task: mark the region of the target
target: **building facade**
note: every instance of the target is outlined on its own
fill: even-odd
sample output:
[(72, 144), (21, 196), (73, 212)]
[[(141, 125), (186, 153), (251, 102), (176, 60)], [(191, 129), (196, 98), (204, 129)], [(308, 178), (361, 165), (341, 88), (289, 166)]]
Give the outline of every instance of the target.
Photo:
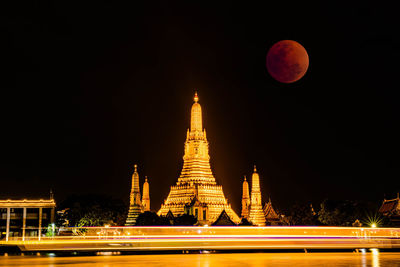
[(35, 238), (40, 239), (43, 233), (43, 230), (48, 228), (49, 224), (54, 223), (55, 209), (56, 203), (51, 193), (50, 199), (30, 200), (32, 199), (14, 200), (9, 199), (5, 200), (0, 200), (0, 221), (2, 222), (0, 228), (1, 237), (5, 237), (6, 241), (13, 237), (21, 237), (23, 240)]

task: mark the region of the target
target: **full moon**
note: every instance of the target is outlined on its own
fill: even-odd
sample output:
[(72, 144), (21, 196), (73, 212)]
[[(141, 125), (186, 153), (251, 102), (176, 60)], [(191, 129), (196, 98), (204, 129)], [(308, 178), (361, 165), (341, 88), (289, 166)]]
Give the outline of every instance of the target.
[(302, 78), (305, 74), (308, 68), (309, 62), (309, 58), (306, 49), (302, 45), (295, 41), (291, 40), (283, 40), (274, 44), (269, 50), (267, 54), (266, 61), (266, 66), (268, 71), (273, 78), (280, 82), (285, 83), (292, 83), (297, 81)]

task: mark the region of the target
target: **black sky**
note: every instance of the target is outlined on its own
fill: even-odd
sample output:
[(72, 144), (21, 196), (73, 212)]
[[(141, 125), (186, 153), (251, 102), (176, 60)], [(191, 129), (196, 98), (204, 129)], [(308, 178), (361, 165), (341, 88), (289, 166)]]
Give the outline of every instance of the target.
[[(0, 8), (2, 78), (1, 83), (1, 127), (0, 198), (16, 197), (46, 197), (52, 187), (59, 202), (72, 193), (105, 193), (128, 201), (133, 164), (139, 164), (141, 184), (145, 175), (149, 176), (152, 209), (157, 210), (178, 177), (182, 164), (183, 148), (194, 90), (198, 90), (210, 146), (211, 162), (215, 176), (235, 210), (239, 213), (242, 176), (251, 174), (253, 163), (259, 168), (264, 201), (269, 197), (279, 209), (286, 209), (297, 202), (318, 204), (323, 198), (358, 199), (379, 202), (385, 197), (393, 197), (400, 190), (399, 93), (398, 79), (400, 54), (399, 25), (395, 8), (375, 2), (339, 3), (335, 1), (303, 2), (263, 1), (263, 5), (225, 2), (218, 5), (198, 1), (163, 3), (136, 1), (129, 6), (111, 3), (30, 2)], [(309, 70), (303, 79), (293, 84), (281, 84), (271, 78), (265, 69), (265, 57), (269, 47), (283, 38), (299, 41), (308, 50), (310, 61)]]

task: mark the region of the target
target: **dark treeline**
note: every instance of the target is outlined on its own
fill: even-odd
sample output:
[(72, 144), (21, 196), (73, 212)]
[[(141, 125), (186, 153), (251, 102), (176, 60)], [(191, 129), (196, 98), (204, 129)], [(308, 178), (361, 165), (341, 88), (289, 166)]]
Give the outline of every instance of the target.
[(103, 225), (117, 226), (124, 225), (127, 215), (127, 207), (123, 201), (106, 195), (94, 194), (88, 194), (86, 195), (70, 195), (58, 205), (57, 220), (57, 224), (60, 226), (105, 226)]
[(325, 199), (320, 205), (314, 206), (310, 204), (294, 204), (287, 212), (286, 217), (289, 225), (304, 225), (339, 226), (363, 226), (368, 227), (374, 224), (379, 227), (392, 226), (389, 220), (381, 216), (378, 212), (379, 206), (375, 203), (363, 202), (351, 200), (337, 200)]
[[(378, 207), (376, 203), (370, 203), (347, 200), (333, 200), (327, 199), (315, 207), (310, 204), (295, 204), (289, 210), (285, 212), (285, 224), (290, 225), (309, 225), (342, 226), (363, 226), (368, 227), (374, 224), (381, 227), (392, 226), (390, 222), (378, 213)], [(104, 195), (91, 195), (72, 195), (66, 198), (58, 207), (58, 217), (57, 224), (60, 226), (102, 226), (106, 225), (115, 226), (123, 226), (127, 217), (128, 208), (122, 200), (117, 199)], [(186, 225), (194, 225), (198, 222), (194, 216), (188, 215), (163, 217), (158, 215), (154, 212), (143, 212), (137, 219), (136, 225), (143, 226), (156, 225), (160, 226), (167, 225), (183, 226)], [(246, 220), (239, 225), (251, 225)]]

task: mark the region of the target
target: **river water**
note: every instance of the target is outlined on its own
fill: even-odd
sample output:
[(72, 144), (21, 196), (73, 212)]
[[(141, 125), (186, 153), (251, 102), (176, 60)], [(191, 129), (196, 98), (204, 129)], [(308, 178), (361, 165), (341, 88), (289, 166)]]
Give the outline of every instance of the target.
[(166, 266), (179, 267), (192, 266), (197, 267), (226, 266), (230, 267), (243, 266), (261, 267), (262, 266), (290, 266), (294, 267), (307, 266), (370, 266), (374, 267), (381, 266), (400, 266), (400, 253), (380, 253), (376, 251), (375, 252), (357, 253), (319, 253), (315, 252), (311, 253), (253, 253), (189, 254), (151, 255), (121, 255), (99, 256), (73, 256), (69, 257), (51, 256), (0, 256), (0, 266), (28, 266), (32, 267), (47, 266), (86, 266), (90, 267), (105, 266), (109, 267), (126, 266), (144, 266), (148, 267), (155, 266)]

